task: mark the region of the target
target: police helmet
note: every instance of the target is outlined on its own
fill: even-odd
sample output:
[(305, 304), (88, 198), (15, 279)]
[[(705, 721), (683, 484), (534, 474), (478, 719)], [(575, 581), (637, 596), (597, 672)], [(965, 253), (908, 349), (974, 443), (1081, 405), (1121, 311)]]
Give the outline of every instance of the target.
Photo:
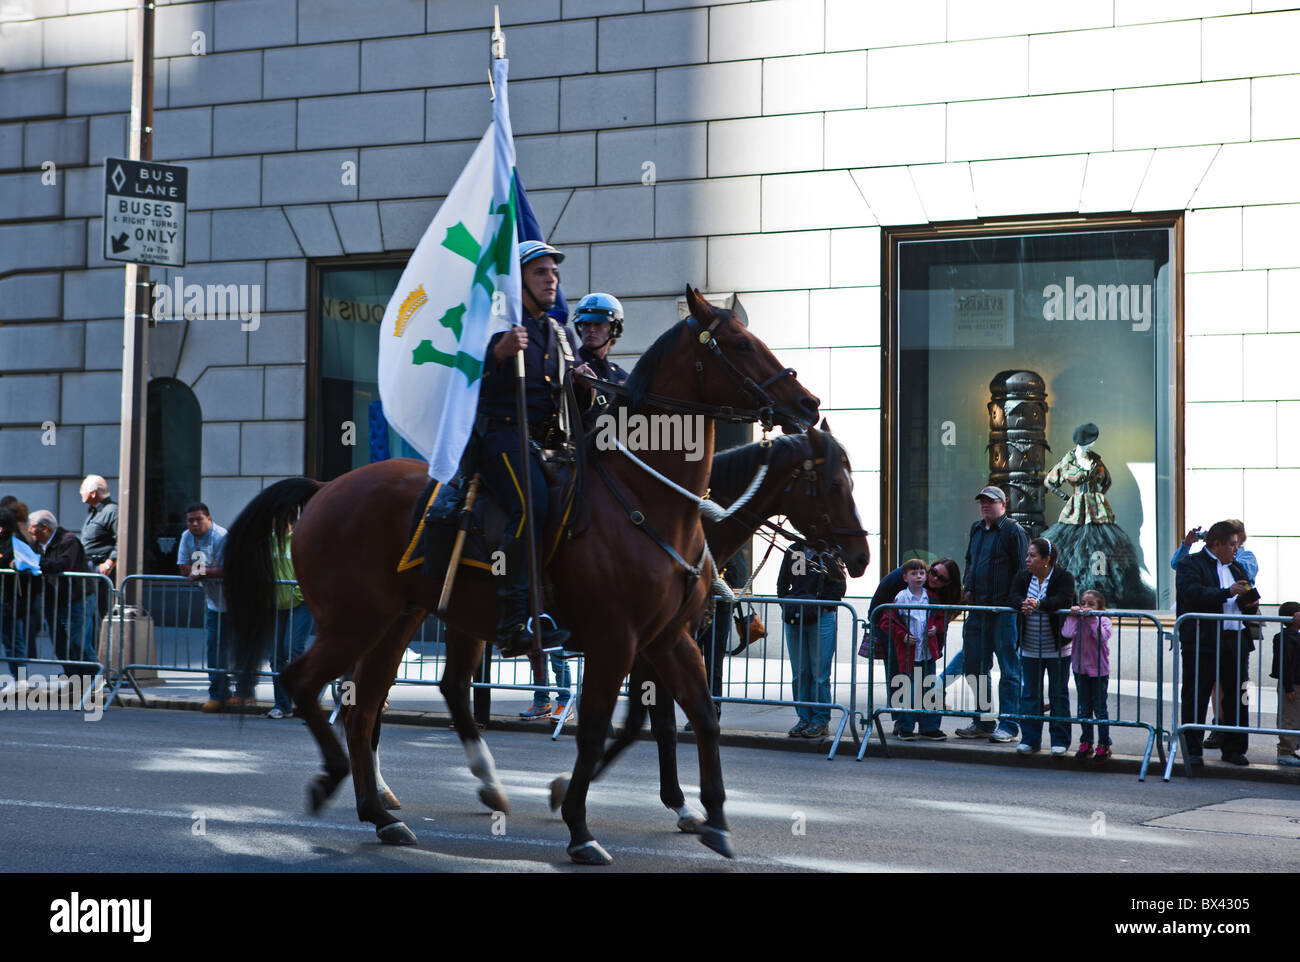
[(527, 240), (519, 243), (519, 259), (521, 267), (537, 257), (550, 255), (558, 266), (565, 259), (565, 255), (557, 249), (544, 242), (535, 240)]
[(611, 326), (611, 337), (616, 338), (621, 337), (623, 330), (623, 309), (618, 299), (608, 293), (592, 292), (583, 297), (577, 306), (572, 321), (575, 326), (586, 323), (610, 322)]

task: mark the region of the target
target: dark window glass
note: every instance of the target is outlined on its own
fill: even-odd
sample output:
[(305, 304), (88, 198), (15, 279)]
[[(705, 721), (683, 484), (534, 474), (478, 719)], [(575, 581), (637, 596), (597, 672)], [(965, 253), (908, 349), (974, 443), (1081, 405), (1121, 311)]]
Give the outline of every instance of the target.
[[(144, 571), (148, 574), (178, 575), (176, 562), (178, 539), (185, 529), (185, 508), (201, 498), (201, 409), (193, 392), (182, 382), (170, 379), (159, 379), (149, 382), (147, 392), (147, 418), (145, 498)], [(233, 519), (224, 519), (223, 526)]]

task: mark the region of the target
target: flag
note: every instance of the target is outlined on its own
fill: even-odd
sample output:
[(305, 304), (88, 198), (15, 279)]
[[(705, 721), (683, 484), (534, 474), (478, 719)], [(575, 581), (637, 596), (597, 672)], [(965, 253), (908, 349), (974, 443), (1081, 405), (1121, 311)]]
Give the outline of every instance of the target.
[(414, 252), (385, 311), (380, 331), (378, 381), (383, 413), (398, 433), (429, 461), (429, 476), (446, 482), (455, 475), (475, 417), (487, 344), (492, 335), (517, 323), (521, 315), (514, 180), (515, 157), (507, 98), (508, 60), (493, 61), (495, 96), (492, 122)]
[[(517, 204), (517, 227), (518, 239), (521, 243), (529, 240), (546, 241), (528, 199), (524, 187), (516, 169), (515, 178), (515, 185)], [(557, 296), (556, 303), (547, 313), (563, 326), (567, 322), (569, 313), (561, 284), (557, 288)]]
[(17, 571), (26, 571), (40, 573), (40, 558), (20, 537), (15, 536), (12, 540), (12, 546), (14, 554), (13, 568)]

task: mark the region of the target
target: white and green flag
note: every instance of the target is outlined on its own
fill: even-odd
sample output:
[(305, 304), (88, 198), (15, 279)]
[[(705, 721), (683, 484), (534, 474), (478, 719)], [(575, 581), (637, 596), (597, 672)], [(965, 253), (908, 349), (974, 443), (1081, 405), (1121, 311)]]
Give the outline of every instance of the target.
[(414, 252), (385, 311), (380, 332), (378, 382), (384, 415), (401, 436), (429, 460), (429, 475), (444, 482), (453, 477), (470, 434), (476, 410), (487, 344), (492, 335), (517, 323), (521, 312), (514, 184), (515, 157), (507, 95), (508, 60), (493, 61), (495, 96), (492, 122)]

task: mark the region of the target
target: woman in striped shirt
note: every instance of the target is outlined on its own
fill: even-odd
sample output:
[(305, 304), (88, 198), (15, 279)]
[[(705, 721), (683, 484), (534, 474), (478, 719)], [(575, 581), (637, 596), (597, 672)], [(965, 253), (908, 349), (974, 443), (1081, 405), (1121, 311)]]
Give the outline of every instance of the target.
[[(1030, 540), (1026, 559), (1027, 567), (1013, 577), (1009, 603), (1019, 610), (1019, 645), (1022, 662), (1021, 715), (1040, 716), (1043, 703), (1043, 680), (1046, 673), (1051, 717), (1070, 718), (1068, 690), (1071, 646), (1061, 633), (1064, 617), (1059, 612), (1076, 603), (1075, 581), (1070, 572), (1056, 565), (1056, 547), (1044, 537)], [(1041, 749), (1042, 721), (1022, 720), (1019, 753), (1030, 754)], [(1053, 756), (1065, 756), (1070, 744), (1070, 727), (1067, 722), (1049, 722), (1051, 749)]]

